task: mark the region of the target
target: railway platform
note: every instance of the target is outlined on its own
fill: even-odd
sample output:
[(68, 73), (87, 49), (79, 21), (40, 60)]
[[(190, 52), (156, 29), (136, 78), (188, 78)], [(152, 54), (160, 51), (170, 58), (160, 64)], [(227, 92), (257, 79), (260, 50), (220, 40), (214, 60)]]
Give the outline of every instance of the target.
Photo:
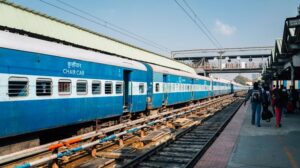
[(198, 168), (221, 168), (225, 167), (232, 168), (244, 167), (251, 168), (257, 167), (268, 168), (287, 168), (289, 167), (296, 168), (300, 166), (300, 113), (290, 114), (282, 117), (282, 128), (275, 128), (275, 116), (269, 123), (264, 121), (261, 122), (261, 127), (254, 126), (250, 124), (251, 114), (251, 109), (248, 102), (247, 106), (242, 106), (224, 130), (203, 156), (198, 162), (195, 167)]

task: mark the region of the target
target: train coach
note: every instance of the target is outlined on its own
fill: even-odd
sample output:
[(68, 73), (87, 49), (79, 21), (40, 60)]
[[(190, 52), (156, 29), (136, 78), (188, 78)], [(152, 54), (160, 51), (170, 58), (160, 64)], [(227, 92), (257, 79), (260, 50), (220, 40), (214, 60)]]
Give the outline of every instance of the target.
[(232, 87), (231, 85), (232, 89), (232, 93), (246, 90), (246, 91), (250, 89), (250, 86), (245, 86), (235, 82), (231, 82)]
[(217, 96), (226, 94), (230, 94), (232, 91), (231, 86), (231, 82), (223, 79), (213, 79), (212, 82), (212, 86), (213, 96)]
[(148, 69), (148, 73), (150, 73), (148, 80), (149, 92), (150, 90), (148, 101), (148, 108), (151, 109), (159, 108), (163, 106), (166, 106), (183, 103), (191, 101), (196, 100), (207, 98), (211, 96), (211, 78), (203, 77), (185, 72), (180, 71), (168, 68), (150, 64), (147, 64)]
[(5, 137), (73, 124), (93, 120), (99, 118), (107, 118), (122, 115), (124, 111), (128, 111), (133, 112), (146, 110), (146, 91), (147, 85), (146, 68), (143, 64), (138, 62), (71, 47), (18, 35), (5, 32), (1, 32), (0, 37), (1, 41), (0, 56), (0, 73), (1, 77), (0, 84), (1, 88), (0, 95), (0, 107), (1, 111), (0, 120), (0, 138)]
[(8, 32), (0, 31), (0, 114), (0, 138), (10, 137), (55, 128), (102, 119), (113, 118), (117, 118), (125, 114), (144, 112), (148, 110), (157, 109), (164, 107), (231, 93), (231, 82), (220, 79), (213, 79), (196, 75), (181, 71), (160, 66), (126, 59), (97, 52), (77, 48)]

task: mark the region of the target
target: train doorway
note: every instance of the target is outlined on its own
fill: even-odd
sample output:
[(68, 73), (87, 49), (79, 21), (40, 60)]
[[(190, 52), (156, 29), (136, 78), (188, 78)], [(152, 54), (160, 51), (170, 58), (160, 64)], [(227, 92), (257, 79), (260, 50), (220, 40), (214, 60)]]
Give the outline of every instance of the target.
[(163, 98), (164, 100), (163, 102), (166, 106), (167, 104), (168, 97), (167, 84), (167, 75), (163, 75)]
[[(194, 92), (194, 87), (195, 81), (196, 80), (192, 79), (191, 90), (191, 96), (194, 101), (194, 95), (195, 97)], [(203, 82), (203, 84), (204, 84), (204, 83)]]
[(129, 87), (131, 87), (130, 82), (131, 79), (130, 78), (131, 71), (129, 70), (124, 70), (123, 74), (124, 90), (123, 103), (123, 107), (124, 111), (130, 111), (131, 97), (132, 93), (131, 95), (131, 90), (133, 90)]

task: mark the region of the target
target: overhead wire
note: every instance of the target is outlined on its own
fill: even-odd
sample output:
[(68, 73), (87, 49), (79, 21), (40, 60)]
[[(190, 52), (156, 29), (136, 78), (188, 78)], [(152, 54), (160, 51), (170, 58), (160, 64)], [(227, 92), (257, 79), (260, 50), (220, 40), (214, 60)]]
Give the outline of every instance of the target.
[(137, 34), (123, 28), (107, 21), (86, 11), (85, 11), (74, 6), (61, 0), (55, 0), (58, 2), (75, 10), (84, 14), (100, 21), (105, 23), (106, 24), (112, 26), (110, 27), (114, 27), (127, 33), (135, 36), (145, 41), (149, 41), (148, 42), (153, 44), (166, 50), (167, 51), (168, 51), (170, 50), (166, 47), (162, 45), (150, 40), (143, 37)]
[[(91, 19), (64, 8), (48, 2), (44, 0), (38, 0), (41, 2), (49, 6), (51, 6), (60, 10), (78, 17), (82, 19), (93, 23), (97, 25), (111, 30), (128, 37), (136, 40), (145, 44), (153, 47), (157, 49), (165, 51), (169, 51), (166, 47), (156, 46), (160, 44), (156, 44), (156, 43), (146, 39), (142, 37), (143, 40), (141, 40), (141, 36), (137, 35), (138, 34), (129, 33), (129, 31), (119, 30), (117, 29), (124, 29), (122, 28), (114, 25), (106, 21), (103, 20), (102, 22), (104, 21), (104, 25), (103, 23), (99, 22), (100, 18), (96, 19), (98, 20)], [(75, 9), (75, 8), (76, 7), (72, 8)], [(80, 10), (79, 8), (78, 10)], [(82, 12), (84, 12), (83, 10)], [(108, 26), (109, 25), (111, 26)]]
[(221, 49), (221, 48), (208, 34), (198, 23), (189, 13), (180, 3), (179, 4), (177, 0), (174, 0), (175, 2), (181, 9), (193, 22), (197, 27), (208, 39), (216, 48)]
[(183, 1), (188, 8), (192, 13), (196, 19), (197, 20), (199, 21), (204, 28), (213, 39), (218, 45), (222, 50), (223, 48), (223, 47), (219, 41), (217, 39), (211, 32), (207, 27), (205, 23), (200, 19), (196, 13), (187, 2), (188, 1), (184, 0)]

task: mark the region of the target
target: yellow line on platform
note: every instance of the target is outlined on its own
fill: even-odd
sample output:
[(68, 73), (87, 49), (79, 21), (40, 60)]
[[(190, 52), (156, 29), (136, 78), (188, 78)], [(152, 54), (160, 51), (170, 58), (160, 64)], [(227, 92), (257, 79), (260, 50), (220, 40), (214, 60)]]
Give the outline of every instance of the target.
[(292, 168), (299, 168), (299, 167), (296, 160), (294, 159), (293, 155), (289, 149), (288, 150), (288, 146), (287, 148), (285, 145), (283, 149), (287, 156)]
[(287, 156), (292, 168), (299, 168), (297, 161), (295, 160), (292, 153), (289, 149), (285, 144), (284, 140), (282, 136), (279, 136), (278, 138), (280, 143), (283, 145), (283, 150)]

